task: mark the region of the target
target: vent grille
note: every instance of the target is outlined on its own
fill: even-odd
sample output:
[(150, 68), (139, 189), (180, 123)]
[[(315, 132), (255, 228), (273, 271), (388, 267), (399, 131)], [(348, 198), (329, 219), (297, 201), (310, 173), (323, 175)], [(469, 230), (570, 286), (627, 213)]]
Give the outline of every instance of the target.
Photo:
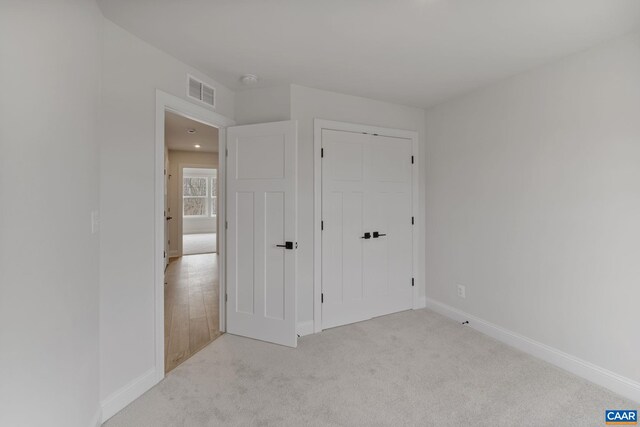
[(215, 107), (215, 89), (212, 87), (205, 84), (201, 81), (191, 76), (188, 76), (188, 80), (187, 95), (191, 98), (195, 99), (204, 103), (210, 106)]
[(213, 106), (214, 104), (214, 89), (210, 87), (209, 86), (203, 85), (202, 90), (202, 101), (208, 104)]
[(202, 83), (192, 78), (189, 78), (189, 91), (188, 93), (190, 97), (195, 98), (201, 100), (202, 87)]

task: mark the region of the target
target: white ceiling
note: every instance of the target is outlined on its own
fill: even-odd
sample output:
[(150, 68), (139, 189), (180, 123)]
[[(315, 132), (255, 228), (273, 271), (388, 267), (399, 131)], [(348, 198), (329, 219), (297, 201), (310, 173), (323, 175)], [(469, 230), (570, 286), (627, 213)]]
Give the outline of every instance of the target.
[[(218, 152), (218, 129), (168, 111), (165, 114), (165, 143), (170, 150), (192, 151), (203, 152)], [(193, 128), (196, 132), (191, 134), (186, 131)], [(200, 148), (195, 148), (195, 145), (200, 145)]]
[(286, 0), (98, 0), (107, 17), (143, 39), (202, 71), (234, 90), (243, 89), (238, 80), (242, 73), (259, 74), (262, 87), (291, 83), (421, 107), (427, 107), (449, 98), (639, 28), (640, 20), (640, 0)]

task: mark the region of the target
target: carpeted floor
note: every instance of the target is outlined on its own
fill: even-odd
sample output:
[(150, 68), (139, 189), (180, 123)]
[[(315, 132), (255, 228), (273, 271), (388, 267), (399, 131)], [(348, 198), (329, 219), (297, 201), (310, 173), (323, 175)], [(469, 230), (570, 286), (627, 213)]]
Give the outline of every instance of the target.
[(187, 234), (183, 235), (183, 255), (189, 255), (211, 253), (216, 252), (216, 240), (217, 236), (216, 233), (202, 233), (198, 234)]
[(163, 381), (106, 423), (107, 427), (184, 426), (505, 426), (603, 426), (605, 409), (635, 409), (637, 405), (604, 389), (500, 343), (474, 330), (425, 309), (395, 314), (301, 338), (297, 350), (225, 334), (171, 372)]

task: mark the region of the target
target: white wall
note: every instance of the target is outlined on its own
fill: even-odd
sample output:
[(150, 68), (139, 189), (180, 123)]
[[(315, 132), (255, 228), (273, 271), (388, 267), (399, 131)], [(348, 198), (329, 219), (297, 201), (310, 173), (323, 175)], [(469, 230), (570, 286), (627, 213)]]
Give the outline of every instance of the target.
[(98, 120), (100, 72), (100, 39), (101, 15), (93, 0), (3, 1), (0, 10), (0, 180), (0, 426), (94, 426), (99, 414), (98, 291), (98, 234), (91, 234), (90, 212), (98, 209)]
[[(218, 168), (218, 153), (204, 153), (176, 150), (169, 150), (169, 164), (168, 173), (170, 177), (168, 188), (169, 196), (169, 213), (173, 218), (169, 223), (169, 234), (171, 243), (169, 252), (170, 256), (177, 256), (179, 253), (181, 237), (179, 233), (179, 222), (182, 217), (180, 209), (180, 200), (181, 194), (179, 182), (179, 165), (199, 165), (214, 168)], [(207, 218), (185, 219), (183, 226), (183, 233), (216, 232), (216, 224), (217, 218)]]
[(260, 89), (253, 89), (236, 92), (235, 105), (235, 119), (238, 124), (250, 124), (271, 122), (289, 120), (291, 113), (291, 85)]
[(214, 217), (196, 218), (188, 217), (183, 219), (183, 234), (193, 234), (212, 233), (216, 233), (217, 229), (217, 220), (216, 216), (212, 216)]
[[(511, 79), (427, 111), (428, 142), (427, 147), (427, 296), (631, 379), (640, 382), (638, 327), (640, 323), (640, 86), (640, 36), (635, 34)], [(467, 299), (456, 297), (456, 284), (467, 285)]]
[(137, 387), (147, 384), (155, 376), (154, 343), (154, 155), (155, 133), (155, 88), (186, 99), (186, 74), (191, 73), (217, 89), (216, 112), (231, 118), (234, 111), (234, 97), (231, 91), (193, 69), (144, 42), (107, 20), (104, 25), (103, 92), (102, 114), (105, 125), (100, 154), (102, 233), (100, 248), (100, 289), (101, 397), (108, 408), (122, 396), (123, 388), (138, 379)]
[[(313, 119), (317, 118), (418, 131), (420, 151), (417, 158), (424, 164), (425, 119), (424, 110), (358, 97), (293, 85), (291, 85), (291, 119), (298, 121), (299, 136), (298, 159), (298, 231), (299, 235), (298, 264), (298, 323), (305, 323), (313, 320), (313, 223), (314, 207), (313, 184), (314, 165), (313, 152)], [(416, 280), (420, 296), (424, 295), (423, 268), (419, 265)], [(424, 170), (419, 181), (419, 193), (424, 197)], [(420, 216), (424, 219), (424, 198), (420, 203)], [(424, 259), (424, 242), (420, 242), (420, 259)], [(419, 233), (423, 233), (422, 224), (418, 221)]]

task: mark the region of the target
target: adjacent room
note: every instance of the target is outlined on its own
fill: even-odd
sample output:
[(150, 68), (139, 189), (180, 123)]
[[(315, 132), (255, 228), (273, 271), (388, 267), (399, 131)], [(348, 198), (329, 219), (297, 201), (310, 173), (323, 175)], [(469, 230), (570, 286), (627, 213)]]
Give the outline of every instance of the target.
[(218, 164), (219, 136), (217, 128), (171, 111), (165, 111), (164, 119), (165, 139), (165, 234), (164, 311), (165, 339), (164, 343), (165, 369), (166, 374), (221, 335), (219, 319), (219, 261), (217, 253), (217, 204), (218, 185), (217, 176)]
[(640, 11), (639, 0), (515, 0), (299, 1), (5, 0), (0, 7), (0, 427), (351, 426), (571, 426), (636, 425), (640, 403)]

